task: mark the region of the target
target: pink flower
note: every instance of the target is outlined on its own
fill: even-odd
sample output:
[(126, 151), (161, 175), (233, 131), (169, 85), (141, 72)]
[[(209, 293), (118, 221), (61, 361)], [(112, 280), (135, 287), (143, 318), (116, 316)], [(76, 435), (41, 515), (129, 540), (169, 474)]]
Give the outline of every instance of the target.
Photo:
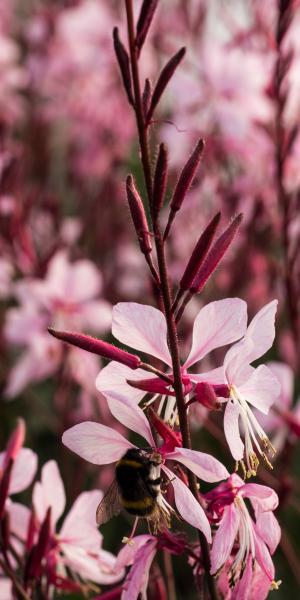
[(37, 518), (40, 524), (44, 521), (49, 508), (51, 508), (50, 538), (46, 555), (44, 569), (50, 583), (55, 583), (58, 576), (68, 580), (68, 569), (76, 581), (76, 574), (84, 579), (103, 584), (110, 584), (116, 582), (123, 576), (123, 572), (114, 573), (115, 557), (110, 553), (101, 548), (102, 536), (97, 528), (95, 517), (96, 508), (103, 494), (99, 491), (84, 492), (79, 495), (60, 528), (59, 532), (56, 531), (57, 523), (64, 510), (66, 501), (64, 487), (56, 462), (52, 460), (44, 465), (41, 475), (41, 481), (35, 484), (33, 492), (33, 503)]
[[(220, 481), (228, 476), (226, 468), (216, 459), (208, 454), (179, 447), (170, 448), (170, 444), (157, 448), (153, 438), (149, 424), (142, 410), (131, 400), (110, 398), (109, 403), (110, 408), (115, 417), (128, 428), (142, 436), (154, 450), (162, 455), (162, 469), (173, 487), (176, 507), (183, 519), (196, 528), (200, 529), (210, 542), (211, 536), (209, 523), (203, 509), (183, 481), (164, 465), (165, 461), (170, 460), (182, 463), (197, 476), (205, 481), (212, 482)], [(69, 448), (83, 458), (94, 464), (103, 465), (117, 462), (125, 454), (128, 449), (136, 447), (120, 434), (113, 429), (104, 425), (93, 422), (83, 422), (67, 430), (63, 435), (63, 443)], [(169, 518), (170, 508), (160, 491), (156, 501), (161, 511)]]
[[(270, 466), (269, 460), (262, 448), (275, 452), (266, 434), (258, 422), (248, 403), (266, 415), (270, 407), (280, 393), (280, 387), (279, 383), (270, 370), (264, 365), (254, 368), (249, 364), (264, 354), (272, 345), (275, 334), (274, 322), (277, 305), (277, 300), (274, 300), (261, 309), (250, 323), (244, 337), (228, 351), (225, 357), (223, 369), (212, 371), (209, 378), (210, 382), (224, 382), (228, 385), (230, 397), (226, 405), (224, 417), (224, 432), (233, 457), (240, 462), (245, 475), (249, 477), (256, 474), (259, 462), (257, 454), (261, 455), (265, 462)], [(243, 427), (245, 443), (242, 442), (240, 434), (240, 421)], [(246, 466), (243, 461), (244, 454)]]
[[(205, 496), (208, 503), (207, 508), (211, 516), (211, 520), (218, 523), (218, 528), (213, 540), (211, 555), (211, 574), (217, 574), (225, 563), (233, 557), (229, 573), (229, 580), (233, 582), (236, 587), (234, 598), (247, 598), (246, 591), (251, 584), (253, 572), (253, 561), (257, 562), (262, 571), (269, 580), (269, 587), (276, 587), (274, 580), (274, 566), (270, 554), (273, 554), (280, 540), (280, 528), (276, 519), (273, 514), (278, 504), (277, 494), (270, 488), (256, 484), (245, 484), (238, 475), (233, 474), (230, 478)], [(250, 499), (255, 518), (251, 517), (244, 499)], [(237, 549), (233, 544), (238, 541)]]
[[(111, 322), (111, 307), (106, 301), (97, 299), (102, 287), (101, 276), (93, 263), (84, 259), (71, 263), (65, 251), (59, 251), (52, 259), (49, 264), (45, 279), (26, 279), (15, 285), (15, 293), (21, 305), (8, 311), (5, 327), (6, 338), (10, 343), (26, 348), (10, 372), (5, 392), (7, 397), (11, 398), (19, 394), (28, 383), (40, 381), (55, 372), (62, 360), (63, 352), (61, 344), (49, 336), (47, 329), (49, 325), (62, 326), (68, 328), (84, 328), (103, 333), (107, 330)], [(74, 379), (82, 386), (84, 377), (81, 369), (79, 374), (76, 366), (82, 359), (83, 352), (73, 349), (69, 355), (68, 367)], [(85, 361), (88, 368), (86, 378), (84, 382), (87, 389), (91, 390), (89, 372), (97, 370), (98, 360), (93, 356), (89, 356)]]
[[(245, 332), (247, 316), (246, 303), (239, 299), (233, 298), (213, 302), (203, 307), (199, 312), (194, 323), (191, 351), (182, 367), (182, 381), (187, 401), (197, 382), (206, 380), (205, 374), (188, 373), (188, 369), (202, 359), (211, 351), (221, 346), (226, 345), (241, 338)], [(165, 318), (162, 312), (153, 307), (130, 302), (117, 304), (113, 309), (112, 324), (112, 333), (119, 341), (140, 351), (155, 357), (167, 365), (169, 372), (172, 367), (172, 363), (167, 341), (167, 326)], [(151, 403), (161, 396), (159, 414), (164, 410), (164, 419), (172, 424), (176, 421), (177, 414), (175, 394), (172, 386), (139, 368), (133, 372), (127, 367), (116, 362), (112, 361), (101, 371), (96, 381), (97, 389), (103, 393), (107, 398), (114, 397), (130, 398), (138, 402), (142, 399), (146, 392), (154, 393)], [(134, 388), (126, 382), (130, 380), (134, 383)]]
[(116, 569), (120, 569), (130, 565), (131, 568), (123, 584), (123, 591), (121, 596), (121, 600), (136, 600), (141, 593), (141, 600), (146, 600), (150, 568), (157, 551), (164, 548), (167, 551), (173, 554), (180, 554), (184, 551), (185, 545), (184, 540), (167, 532), (163, 532), (158, 538), (151, 535), (140, 535), (131, 539), (130, 543), (125, 545), (121, 550), (118, 555), (116, 563)]

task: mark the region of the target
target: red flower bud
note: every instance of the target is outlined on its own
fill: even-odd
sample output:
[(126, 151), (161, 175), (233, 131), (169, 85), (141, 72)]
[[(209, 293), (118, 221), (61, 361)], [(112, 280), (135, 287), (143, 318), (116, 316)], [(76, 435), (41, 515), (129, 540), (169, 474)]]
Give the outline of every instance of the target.
[(134, 106), (134, 102), (132, 90), (131, 74), (130, 69), (130, 64), (128, 54), (125, 48), (119, 38), (119, 33), (117, 26), (113, 30), (114, 47), (121, 74), (124, 86), (128, 99), (130, 105)]
[(199, 293), (205, 285), (208, 279), (215, 270), (235, 236), (242, 220), (242, 214), (239, 214), (232, 222), (229, 226), (217, 240), (214, 244), (197, 274), (190, 289), (191, 293)]
[(152, 97), (150, 106), (147, 117), (147, 123), (149, 123), (152, 117), (154, 111), (169, 81), (173, 75), (176, 69), (185, 55), (185, 48), (181, 48), (168, 62), (163, 68), (160, 74), (157, 82), (154, 89)]
[(179, 285), (181, 289), (185, 291), (189, 289), (193, 282), (193, 281), (203, 262), (206, 257), (214, 237), (221, 217), (221, 213), (219, 211), (215, 216), (210, 222), (205, 229), (201, 235), (193, 251), (182, 277)]
[(12, 468), (14, 463), (14, 462), (10, 457), (8, 464), (7, 464), (2, 476), (0, 484), (0, 520), (2, 519), (5, 508), (5, 505), (8, 494)]
[(144, 0), (141, 9), (136, 28), (137, 32), (136, 34), (135, 45), (138, 51), (138, 57), (145, 40), (151, 24), (158, 2), (158, 0)]
[(166, 146), (162, 143), (159, 148), (158, 158), (157, 159), (154, 177), (153, 188), (152, 211), (153, 217), (153, 221), (156, 222), (164, 200), (167, 182), (168, 170), (168, 155)]
[(182, 170), (175, 188), (170, 207), (170, 215), (164, 235), (164, 239), (166, 239), (168, 235), (176, 213), (181, 207), (183, 201), (192, 184), (201, 160), (204, 148), (204, 141), (200, 139)]
[(149, 254), (152, 250), (152, 246), (150, 240), (150, 234), (149, 230), (146, 216), (143, 204), (139, 194), (137, 190), (134, 185), (132, 176), (128, 175), (126, 182), (127, 197), (132, 218), (136, 231), (141, 251), (145, 255)]
[(126, 365), (132, 369), (136, 369), (141, 365), (141, 361), (139, 357), (121, 349), (109, 343), (90, 336), (75, 332), (59, 331), (49, 328), (48, 329), (49, 333), (58, 339), (87, 351), (105, 358), (119, 362)]

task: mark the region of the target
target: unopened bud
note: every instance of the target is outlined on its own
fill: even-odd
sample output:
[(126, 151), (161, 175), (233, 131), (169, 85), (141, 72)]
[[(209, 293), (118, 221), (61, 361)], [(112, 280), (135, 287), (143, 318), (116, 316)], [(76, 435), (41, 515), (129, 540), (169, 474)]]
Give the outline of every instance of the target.
[(150, 106), (147, 117), (147, 123), (149, 123), (152, 117), (154, 111), (169, 81), (173, 75), (176, 69), (185, 55), (185, 48), (181, 48), (168, 62), (163, 68), (159, 76), (158, 80), (156, 84), (153, 92)]
[(150, 240), (150, 234), (149, 230), (146, 216), (143, 204), (139, 194), (137, 190), (134, 185), (133, 179), (131, 175), (128, 175), (126, 182), (126, 186), (127, 196), (129, 206), (132, 218), (137, 235), (141, 251), (145, 255), (149, 254), (152, 250), (152, 246)]
[(152, 211), (153, 217), (153, 221), (156, 222), (164, 200), (167, 182), (168, 170), (168, 155), (166, 146), (162, 143), (159, 148), (158, 158), (157, 159), (154, 177), (153, 186)]
[(158, 0), (144, 0), (141, 9), (136, 28), (137, 33), (136, 34), (135, 45), (138, 51), (138, 57), (145, 40), (151, 24), (158, 2)]
[(90, 336), (75, 332), (62, 331), (58, 331), (52, 328), (48, 328), (49, 333), (58, 339), (77, 347), (110, 360), (116, 361), (125, 365), (132, 369), (136, 369), (141, 365), (141, 361), (139, 357), (121, 349), (109, 343)]
[(238, 230), (242, 220), (242, 214), (239, 214), (232, 222), (229, 226), (217, 240), (209, 252), (204, 262), (198, 272), (190, 289), (193, 294), (198, 293), (202, 290), (210, 276), (214, 272), (234, 238)]
[(201, 235), (193, 251), (182, 277), (179, 285), (181, 289), (185, 291), (190, 289), (194, 279), (205, 259), (213, 241), (220, 220), (221, 214), (219, 211), (215, 216), (210, 222)]
[(113, 28), (113, 35), (114, 47), (122, 78), (124, 87), (128, 98), (129, 103), (134, 107), (134, 102), (132, 90), (131, 75), (130, 68), (130, 64), (128, 54), (119, 37), (118, 27)]
[(11, 473), (14, 462), (10, 457), (8, 464), (7, 464), (5, 469), (3, 472), (2, 477), (0, 483), (0, 520), (2, 519), (5, 508), (6, 498), (7, 500), (8, 495), (10, 482), (11, 478)]

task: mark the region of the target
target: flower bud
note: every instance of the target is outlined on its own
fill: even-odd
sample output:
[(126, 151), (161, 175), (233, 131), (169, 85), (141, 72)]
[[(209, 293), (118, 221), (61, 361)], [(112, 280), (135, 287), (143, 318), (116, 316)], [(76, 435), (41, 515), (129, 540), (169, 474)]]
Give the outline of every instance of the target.
[(129, 103), (134, 107), (134, 102), (132, 90), (131, 74), (130, 69), (130, 64), (128, 54), (119, 37), (119, 32), (116, 26), (113, 30), (113, 35), (114, 47), (122, 78), (124, 87), (128, 98)]
[(144, 0), (141, 9), (136, 28), (137, 32), (136, 34), (135, 45), (137, 49), (139, 55), (147, 35), (155, 12), (159, 0)]
[(126, 365), (127, 366), (132, 369), (136, 369), (141, 365), (141, 361), (139, 357), (121, 349), (109, 343), (90, 336), (75, 332), (62, 331), (58, 331), (52, 328), (48, 328), (49, 333), (58, 339), (92, 353), (101, 356), (110, 360), (116, 361)]
[(199, 238), (197, 243), (194, 249), (184, 272), (179, 285), (181, 289), (185, 291), (189, 289), (193, 282), (193, 281), (203, 262), (206, 257), (214, 237), (221, 217), (221, 213), (219, 211), (215, 216), (210, 222), (205, 229)]
[(148, 255), (152, 251), (152, 247), (150, 239), (150, 234), (149, 230), (146, 216), (142, 200), (137, 190), (134, 185), (133, 178), (129, 174), (126, 180), (126, 185), (127, 197), (132, 219), (137, 235), (140, 247), (143, 254)]
[(176, 69), (185, 55), (185, 48), (181, 48), (168, 62), (163, 68), (159, 76), (158, 80), (156, 84), (153, 92), (150, 106), (147, 117), (147, 123), (149, 123), (152, 117), (154, 111), (169, 81), (173, 75)]
[(242, 214), (239, 214), (232, 222), (216, 241), (207, 256), (196, 276), (190, 289), (193, 294), (198, 293), (202, 290), (210, 276), (215, 270), (235, 236), (242, 220)]

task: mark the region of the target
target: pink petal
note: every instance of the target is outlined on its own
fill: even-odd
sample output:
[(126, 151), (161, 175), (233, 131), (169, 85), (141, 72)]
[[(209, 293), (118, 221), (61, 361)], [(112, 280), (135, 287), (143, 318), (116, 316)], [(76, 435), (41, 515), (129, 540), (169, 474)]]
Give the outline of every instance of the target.
[(267, 414), (271, 405), (274, 403), (280, 394), (280, 384), (269, 368), (264, 365), (259, 365), (252, 373), (249, 379), (239, 387), (239, 391), (244, 398), (263, 413)]
[(255, 557), (258, 563), (265, 574), (269, 577), (270, 581), (273, 581), (275, 574), (274, 565), (272, 560), (268, 549), (266, 545), (255, 530), (253, 529), (254, 542), (255, 546)]
[(13, 596), (12, 593), (12, 582), (8, 579), (4, 578), (0, 578), (0, 596), (2, 600), (12, 600)]
[(82, 328), (86, 330), (97, 332), (100, 334), (110, 330), (111, 326), (112, 318), (112, 309), (111, 305), (107, 302), (103, 300), (95, 300), (84, 303), (80, 308), (79, 316)]
[(291, 406), (293, 398), (294, 380), (294, 376), (293, 371), (290, 366), (286, 364), (274, 361), (267, 363), (268, 367), (279, 382), (281, 387), (280, 398), (280, 409), (287, 409)]
[(250, 500), (254, 499), (258, 504), (261, 510), (265, 511), (276, 510), (279, 501), (276, 493), (273, 489), (263, 485), (254, 483), (247, 483), (240, 489), (240, 493), (245, 497), (249, 498)]
[(131, 565), (134, 561), (137, 553), (139, 549), (147, 543), (149, 543), (154, 541), (156, 545), (156, 539), (152, 535), (144, 534), (133, 538), (133, 544), (124, 544), (119, 553), (117, 557), (116, 565), (116, 569), (125, 567)]
[(96, 510), (104, 494), (99, 490), (94, 490), (92, 491), (81, 493), (75, 501), (70, 511), (66, 517), (60, 531), (60, 538), (63, 539), (67, 538), (69, 544), (79, 546), (91, 551), (94, 549), (95, 542), (96, 540), (96, 548), (100, 547), (102, 536), (98, 530), (96, 522)]
[(131, 302), (125, 303), (118, 303), (113, 309), (113, 314), (112, 333), (117, 339), (128, 346), (161, 359), (167, 365), (171, 366), (171, 361), (170, 354), (167, 343), (167, 327), (165, 318), (162, 312), (154, 307)]
[(242, 383), (245, 379), (243, 372), (244, 365), (248, 365), (258, 358), (264, 355), (272, 345), (275, 335), (275, 315), (277, 308), (277, 300), (274, 300), (261, 309), (253, 319), (250, 324), (243, 339), (232, 347), (226, 355), (224, 363), (225, 369), (230, 382), (237, 384)]
[(226, 384), (226, 379), (223, 365), (222, 367), (218, 367), (207, 372), (203, 373), (198, 373), (194, 374), (189, 372), (190, 379), (194, 382), (205, 382), (213, 384)]
[(49, 297), (62, 299), (65, 303), (67, 301), (80, 303), (95, 297), (101, 291), (101, 277), (99, 272), (95, 265), (88, 260), (83, 259), (72, 263), (68, 260), (67, 252), (63, 250), (59, 252), (52, 258), (46, 275), (47, 290)]
[(237, 298), (233, 298), (212, 302), (202, 308), (198, 314), (194, 322), (192, 346), (190, 353), (185, 364), (185, 368), (187, 368), (201, 359), (209, 352), (214, 349), (231, 343), (242, 337), (245, 333), (247, 320), (247, 306), (245, 302)]
[(135, 561), (129, 572), (123, 585), (123, 590), (121, 598), (123, 600), (137, 600), (140, 594), (143, 600), (147, 598), (146, 593), (149, 577), (149, 573), (151, 565), (156, 553), (156, 539), (147, 541), (143, 546), (141, 546), (135, 556)]
[[(37, 455), (30, 449), (26, 448), (22, 448), (19, 453), (12, 468), (11, 481), (10, 480), (9, 494), (13, 494), (18, 493), (24, 490), (31, 484), (36, 472), (37, 468)], [(0, 470), (5, 458), (5, 453), (0, 453)]]
[(87, 421), (74, 426), (69, 429), (63, 434), (62, 439), (64, 445), (83, 458), (91, 463), (100, 465), (115, 462), (121, 458), (129, 448), (136, 447), (123, 437), (123, 436), (113, 429), (104, 425), (98, 423)]
[(10, 528), (11, 532), (23, 541), (25, 541), (27, 537), (28, 526), (30, 517), (30, 510), (25, 506), (18, 503), (12, 502), (8, 504), (8, 509), (10, 520)]
[(224, 433), (232, 455), (235, 460), (241, 460), (243, 457), (244, 449), (244, 445), (241, 439), (239, 431), (239, 419), (240, 413), (238, 404), (234, 403), (233, 401), (229, 400), (226, 405), (224, 416)]
[(137, 403), (145, 396), (145, 392), (132, 387), (127, 382), (127, 380), (134, 380), (152, 379), (154, 375), (140, 369), (133, 370), (122, 364), (111, 360), (99, 373), (96, 380), (96, 388), (105, 395), (110, 393), (112, 390), (119, 397), (123, 396), (125, 398), (127, 397), (137, 402)]
[(277, 520), (273, 513), (270, 511), (264, 512), (260, 511), (256, 513), (256, 522), (255, 529), (259, 535), (267, 545), (272, 555), (274, 553), (279, 543), (281, 536), (281, 529)]
[(179, 513), (186, 522), (203, 532), (208, 542), (211, 543), (211, 531), (209, 522), (203, 509), (187, 486), (171, 471), (164, 466), (163, 468), (170, 480), (172, 484), (174, 492), (174, 497), (177, 509)]
[[(252, 563), (252, 557), (253, 556), (249, 555), (243, 574), (241, 578), (237, 583), (233, 590), (231, 597), (231, 600), (238, 600), (242, 599), (244, 600), (248, 600), (252, 585), (253, 576)], [(261, 596), (259, 594), (259, 600), (261, 600)]]
[(176, 448), (175, 451), (167, 455), (168, 460), (177, 460), (183, 464), (196, 474), (196, 476), (203, 480), (212, 483), (229, 478), (229, 474), (226, 468), (217, 459), (210, 455), (202, 452), (183, 448)]
[(233, 504), (232, 505), (225, 507), (222, 519), (213, 540), (213, 544), (211, 552), (211, 574), (216, 573), (224, 564), (229, 557), (237, 534), (240, 520), (239, 512)]
[(108, 406), (113, 416), (126, 427), (146, 439), (151, 447), (155, 447), (155, 443), (151, 431), (149, 424), (149, 422), (141, 408), (133, 401), (128, 398), (124, 400), (124, 398), (119, 399), (116, 394), (110, 393), (110, 395), (106, 395)]
[(35, 484), (33, 492), (33, 502), (37, 517), (40, 523), (43, 521), (46, 515), (48, 508), (51, 507), (51, 517), (52, 527), (55, 528), (55, 524), (62, 514), (64, 510), (66, 502), (64, 487), (57, 464), (54, 460), (50, 460), (43, 466), (41, 474), (41, 481)]
[(124, 571), (115, 572), (115, 564), (116, 560), (115, 556), (110, 553), (99, 548), (98, 554), (90, 554), (79, 547), (73, 546), (66, 544), (61, 544), (61, 548), (65, 556), (63, 562), (71, 568), (71, 570), (76, 572), (85, 580), (89, 580), (104, 585), (108, 585), (120, 580), (124, 575)]

